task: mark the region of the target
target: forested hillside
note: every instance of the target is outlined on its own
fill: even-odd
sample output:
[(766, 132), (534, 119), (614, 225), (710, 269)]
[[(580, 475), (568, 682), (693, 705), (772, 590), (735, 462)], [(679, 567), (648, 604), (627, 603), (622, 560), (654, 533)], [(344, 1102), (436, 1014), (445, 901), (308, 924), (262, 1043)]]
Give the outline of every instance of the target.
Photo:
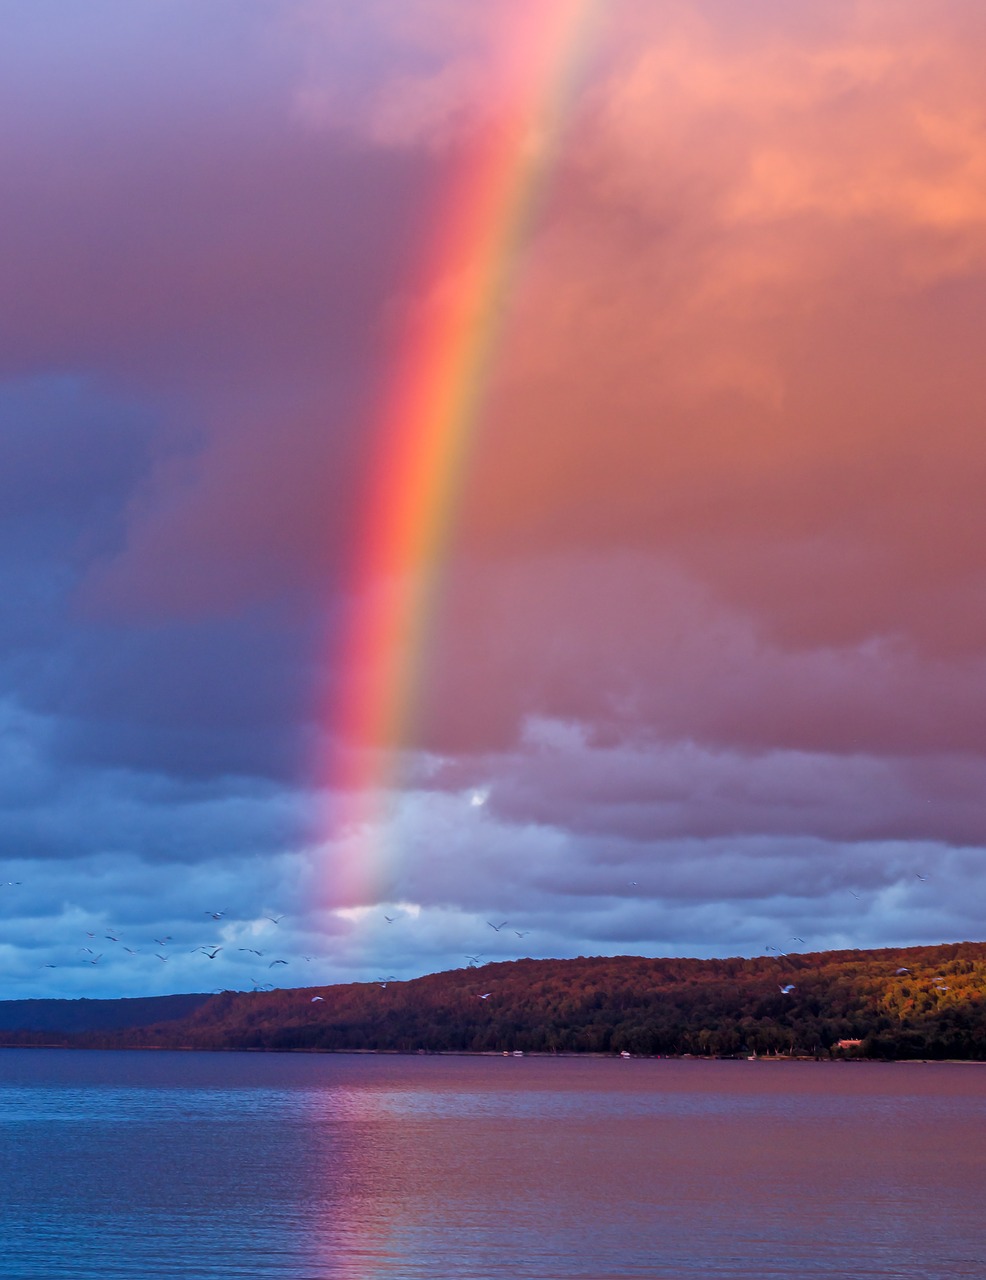
[[(986, 942), (942, 946), (714, 960), (618, 958), (516, 961), (455, 970), (405, 982), (367, 983), (246, 993), (226, 992), (208, 998), (182, 1020), (137, 1028), (63, 1035), (60, 1043), (91, 1046), (352, 1051), (524, 1051), (656, 1054), (859, 1054), (872, 1057), (986, 1058)], [(3, 1033), (4, 1043), (54, 1042), (50, 1021), (44, 1037), (27, 1031)], [(839, 1040), (859, 1040), (861, 1045), (838, 1048)]]

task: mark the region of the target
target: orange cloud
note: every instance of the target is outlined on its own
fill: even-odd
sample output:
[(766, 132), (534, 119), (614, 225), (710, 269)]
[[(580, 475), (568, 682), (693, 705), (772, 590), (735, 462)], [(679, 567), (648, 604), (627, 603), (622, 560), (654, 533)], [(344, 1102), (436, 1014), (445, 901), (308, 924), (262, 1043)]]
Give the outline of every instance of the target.
[(693, 6), (672, 17), (616, 5), (603, 68), (578, 105), (548, 210), (532, 244), (474, 468), (462, 531), (469, 545), (494, 549), (637, 547), (674, 558), (769, 630), (801, 646), (892, 633), (941, 652), (975, 647), (986, 635), (965, 593), (978, 593), (986, 525), (973, 480), (986, 463), (986, 441), (978, 427), (986, 401), (978, 338), (986, 307), (986, 123), (978, 74), (986, 32), (960, 5), (948, 17), (908, 5), (904, 21), (880, 6), (842, 6), (819, 31), (791, 20), (775, 30), (766, 9), (744, 9), (742, 39)]

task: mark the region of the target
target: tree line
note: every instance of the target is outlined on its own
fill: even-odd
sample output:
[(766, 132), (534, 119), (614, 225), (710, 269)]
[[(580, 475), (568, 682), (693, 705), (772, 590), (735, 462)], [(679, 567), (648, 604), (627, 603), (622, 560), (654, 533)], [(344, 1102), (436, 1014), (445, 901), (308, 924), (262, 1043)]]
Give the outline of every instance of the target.
[(875, 1058), (986, 1059), (986, 943), (964, 943), (927, 947), (846, 951), (713, 960), (583, 957), (570, 960), (519, 960), (453, 970), (403, 982), (363, 983), (246, 993), (229, 991), (207, 998), (187, 1015), (148, 1025), (58, 1032), (49, 1019), (43, 1028), (0, 1033), (4, 1043), (53, 1043), (100, 1047), (409, 1052), (524, 1052), (726, 1056), (777, 1054), (822, 1057), (844, 1054)]

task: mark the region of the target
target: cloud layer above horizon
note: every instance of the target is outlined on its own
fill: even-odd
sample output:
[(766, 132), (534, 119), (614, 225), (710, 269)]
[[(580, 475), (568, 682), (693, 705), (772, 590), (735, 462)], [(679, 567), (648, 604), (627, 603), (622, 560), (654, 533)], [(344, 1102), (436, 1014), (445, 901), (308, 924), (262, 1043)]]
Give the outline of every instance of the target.
[(398, 780), (381, 811), (379, 891), (362, 901), (341, 894), (333, 877), (358, 843), (338, 826), (325, 753), (355, 751), (331, 716), (342, 686), (374, 675), (338, 665), (352, 613), (387, 583), (349, 581), (378, 452), (381, 410), (410, 333), (457, 283), (426, 267), (454, 186), (512, 102), (514, 52), (532, 9), (520, 0), (367, 0), (366, 4), (165, 0), (36, 6), (14, 0), (0, 57), (0, 146), (7, 194), (0, 254), (0, 717), (2, 997), (100, 995), (384, 978), (527, 954), (729, 954), (926, 943), (982, 936), (975, 906), (986, 857), (986, 542), (983, 326), (986, 319), (986, 14), (969, 0), (916, 4), (613, 0), (595, 5), (586, 62), (539, 176), (540, 200), (512, 267), (498, 344), (455, 510)]

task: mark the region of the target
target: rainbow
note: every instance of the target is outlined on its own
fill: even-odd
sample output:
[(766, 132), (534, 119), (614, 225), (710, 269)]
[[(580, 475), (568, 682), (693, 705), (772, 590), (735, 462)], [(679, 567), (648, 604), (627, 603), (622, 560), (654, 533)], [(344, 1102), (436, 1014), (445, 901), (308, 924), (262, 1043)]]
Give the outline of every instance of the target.
[(335, 706), (333, 737), (337, 745), (328, 771), (331, 841), (336, 848), (329, 897), (338, 907), (376, 903), (393, 855), (381, 833), (388, 797), (401, 781), (401, 752), (413, 720), (420, 671), (456, 505), (498, 345), (505, 305), (583, 60), (599, 0), (538, 0), (538, 4), (518, 6), (504, 33), (506, 105), (483, 136), (449, 194), (425, 258), (423, 277), (429, 288), (426, 305), (418, 309), (377, 429), (372, 488), (364, 506), (365, 524), (359, 533), (350, 604), (353, 617), (336, 664), (344, 686)]

